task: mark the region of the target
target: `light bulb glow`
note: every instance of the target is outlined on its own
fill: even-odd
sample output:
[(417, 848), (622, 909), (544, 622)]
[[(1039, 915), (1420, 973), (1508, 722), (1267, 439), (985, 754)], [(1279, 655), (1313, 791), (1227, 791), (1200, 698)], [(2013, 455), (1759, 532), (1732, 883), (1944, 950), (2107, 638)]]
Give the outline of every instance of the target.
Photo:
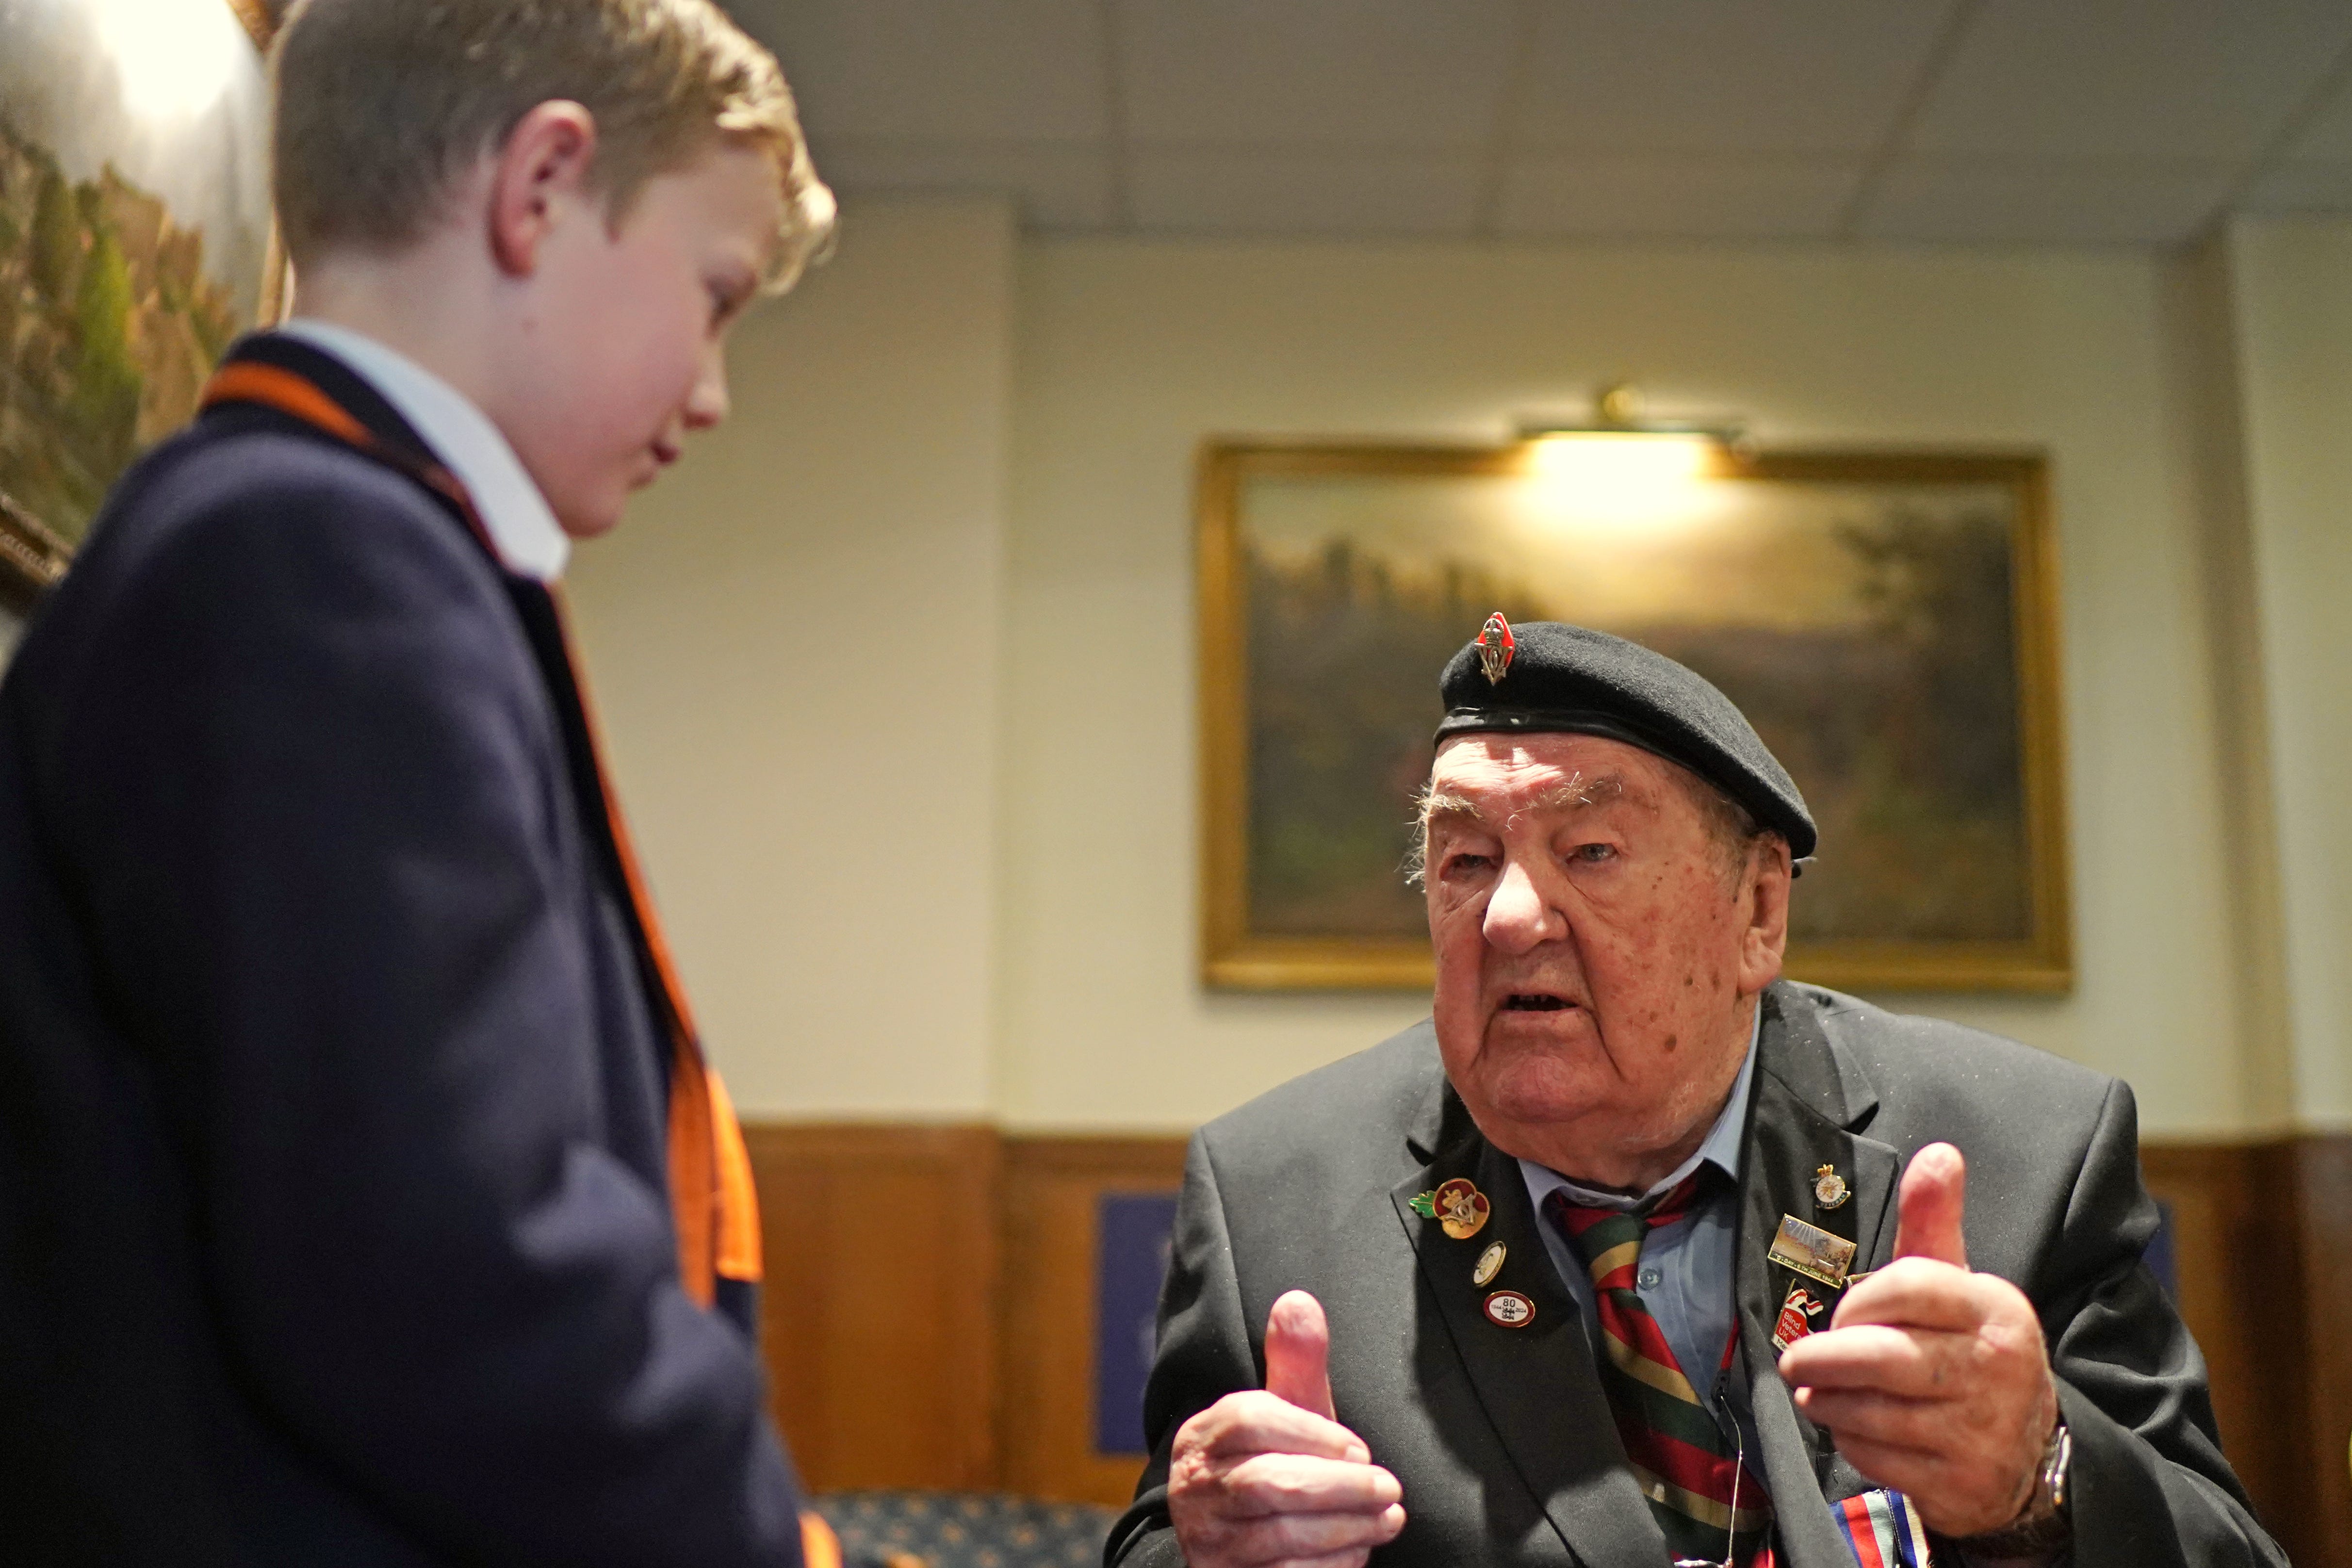
[(1527, 470), (1549, 505), (1564, 513), (1630, 522), (1670, 517), (1687, 506), (1695, 487), (1714, 471), (1717, 444), (1708, 436), (1677, 432), (1566, 432), (1536, 438), (1527, 453)]
[(229, 7), (219, 0), (90, 0), (91, 15), (101, 47), (119, 70), (125, 108), (149, 123), (194, 118), (211, 108), (230, 87), (243, 54), (252, 47)]

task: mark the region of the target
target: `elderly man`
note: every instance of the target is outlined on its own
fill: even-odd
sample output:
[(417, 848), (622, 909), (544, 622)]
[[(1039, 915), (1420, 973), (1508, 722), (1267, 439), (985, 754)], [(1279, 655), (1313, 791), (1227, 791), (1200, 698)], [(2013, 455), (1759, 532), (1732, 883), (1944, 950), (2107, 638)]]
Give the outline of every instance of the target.
[(1287, 1085), (1204, 1128), (1191, 1147), (1146, 1413), (1155, 1455), (1107, 1552), (1109, 1564), (1527, 1564), (1650, 1568), (1677, 1562), (1803, 1568), (2069, 1561), (2078, 1568), (2281, 1564), (2217, 1447), (2200, 1353), (2140, 1259), (2157, 1217), (2137, 1177), (2135, 1109), (2124, 1084), (1998, 1038), (1780, 980), (1792, 878), (1815, 833), (1798, 790), (1731, 703), (1692, 672), (1639, 646), (1570, 626), (1507, 626), (1498, 616), (1444, 670), (1445, 715), (1425, 800), (1423, 873), (1437, 968), (1433, 1018), (1373, 1049)]

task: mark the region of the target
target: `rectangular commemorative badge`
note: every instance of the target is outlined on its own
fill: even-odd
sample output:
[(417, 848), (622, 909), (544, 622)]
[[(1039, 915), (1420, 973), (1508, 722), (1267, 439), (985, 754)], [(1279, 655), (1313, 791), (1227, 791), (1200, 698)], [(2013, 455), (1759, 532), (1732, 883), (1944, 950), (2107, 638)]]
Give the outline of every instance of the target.
[(1769, 1260), (1832, 1288), (1842, 1289), (1846, 1281), (1857, 1244), (1785, 1214), (1768, 1255)]

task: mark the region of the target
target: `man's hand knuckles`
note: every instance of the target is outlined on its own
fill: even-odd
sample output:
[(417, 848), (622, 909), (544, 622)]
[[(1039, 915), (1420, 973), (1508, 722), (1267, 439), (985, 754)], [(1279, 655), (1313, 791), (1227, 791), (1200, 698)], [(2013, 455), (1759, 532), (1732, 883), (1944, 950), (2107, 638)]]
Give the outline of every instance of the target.
[(1889, 1283), (1882, 1289), (1864, 1295), (1880, 1283), (1884, 1275), (1875, 1275), (1843, 1304), (1832, 1321), (1836, 1328), (1878, 1326), (1917, 1331), (1975, 1332), (1986, 1319), (1985, 1306), (1968, 1287), (1969, 1277), (1948, 1266), (1913, 1259), (1927, 1267), (1945, 1271), (1943, 1277), (1923, 1280), (1916, 1278)]
[(1798, 1351), (1812, 1347), (1788, 1373), (1790, 1380), (1819, 1388), (1895, 1388), (1906, 1390), (1925, 1386), (1931, 1381), (1925, 1372), (1935, 1335), (1883, 1325), (1865, 1324), (1836, 1330), (1801, 1342), (1788, 1353), (1794, 1358)]
[(1271, 1564), (1266, 1568), (1364, 1568), (1369, 1561), (1369, 1548), (1359, 1548), (1354, 1551), (1307, 1557), (1286, 1558)]
[(1347, 1515), (1298, 1515), (1253, 1521), (1219, 1531), (1200, 1532), (1199, 1547), (1180, 1533), (1180, 1544), (1192, 1568), (1246, 1568), (1292, 1562), (1321, 1562), (1368, 1551), (1386, 1538), (1376, 1520)]
[(1262, 1453), (1287, 1453), (1345, 1461), (1350, 1448), (1362, 1446), (1347, 1428), (1258, 1390), (1228, 1395), (1198, 1417), (1180, 1431), (1179, 1445), (1184, 1444), (1187, 1432), (1192, 1433), (1195, 1447), (1210, 1455), (1243, 1458)]
[(1356, 1513), (1300, 1513), (1268, 1521), (1262, 1527), (1262, 1539), (1271, 1544), (1280, 1556), (1308, 1557), (1377, 1544), (1383, 1537), (1379, 1516)]
[(1280, 1516), (1371, 1510), (1381, 1505), (1372, 1501), (1364, 1484), (1286, 1468), (1259, 1471), (1246, 1476), (1237, 1475), (1228, 1488), (1237, 1505), (1255, 1514)]

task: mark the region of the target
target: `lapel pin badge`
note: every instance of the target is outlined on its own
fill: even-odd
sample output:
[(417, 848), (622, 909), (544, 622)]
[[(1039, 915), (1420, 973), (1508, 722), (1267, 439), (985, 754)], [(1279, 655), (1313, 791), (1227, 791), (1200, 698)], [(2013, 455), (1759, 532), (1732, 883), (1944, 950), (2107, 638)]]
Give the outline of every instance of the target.
[(1825, 1164), (1818, 1168), (1813, 1180), (1813, 1192), (1817, 1206), (1823, 1210), (1833, 1210), (1844, 1205), (1851, 1197), (1851, 1190), (1845, 1180), (1832, 1165)]
[(1777, 1351), (1785, 1351), (1798, 1339), (1808, 1336), (1814, 1331), (1811, 1320), (1820, 1315), (1826, 1308), (1826, 1303), (1815, 1299), (1811, 1291), (1801, 1284), (1793, 1283), (1780, 1309), (1772, 1335), (1772, 1343)]
[(1478, 655), (1481, 670), (1490, 685), (1498, 684), (1507, 672), (1514, 659), (1516, 649), (1516, 638), (1505, 616), (1498, 610), (1487, 617), (1477, 638)]
[(1537, 1310), (1531, 1300), (1524, 1294), (1511, 1290), (1498, 1290), (1487, 1296), (1484, 1303), (1484, 1313), (1489, 1321), (1498, 1326), (1509, 1329), (1524, 1328), (1533, 1321)]
[(1768, 1254), (1769, 1260), (1837, 1289), (1844, 1286), (1857, 1244), (1790, 1215), (1784, 1215)]
[(1484, 1288), (1495, 1279), (1506, 1259), (1507, 1249), (1505, 1243), (1498, 1240), (1492, 1243), (1482, 1252), (1474, 1268), (1472, 1277), (1475, 1287)]
[(1410, 1206), (1423, 1217), (1437, 1219), (1447, 1236), (1454, 1239), (1468, 1239), (1483, 1228), (1491, 1212), (1491, 1203), (1467, 1178), (1454, 1178), (1429, 1193), (1419, 1194), (1410, 1201)]

